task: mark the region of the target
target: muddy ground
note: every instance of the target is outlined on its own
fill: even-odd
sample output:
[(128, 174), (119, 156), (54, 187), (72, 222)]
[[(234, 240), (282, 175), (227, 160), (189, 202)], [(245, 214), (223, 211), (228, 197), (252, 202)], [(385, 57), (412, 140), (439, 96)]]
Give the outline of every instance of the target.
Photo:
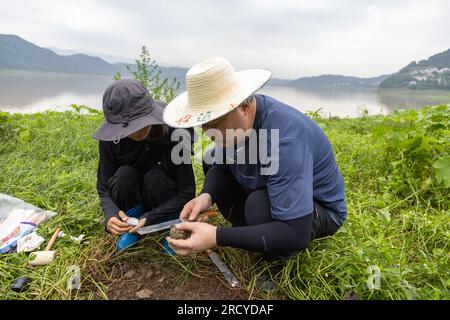
[[(234, 272), (240, 282), (238, 287), (232, 288), (209, 258), (206, 253), (198, 254), (193, 258), (173, 257), (161, 252), (161, 247), (151, 241), (142, 243), (125, 254), (119, 254), (113, 253), (103, 268), (102, 272), (97, 274), (95, 280), (104, 284), (108, 289), (104, 292), (109, 300), (142, 299), (169, 300), (173, 299), (204, 300), (266, 299), (264, 298), (280, 299), (281, 295), (273, 291), (270, 296), (253, 288), (249, 290), (249, 283), (251, 276)], [(105, 295), (98, 292), (98, 297)]]
[(221, 277), (221, 275), (213, 272), (209, 275), (192, 275), (184, 273), (180, 268), (171, 263), (159, 262), (153, 262), (142, 260), (125, 262), (118, 268), (114, 271), (115, 276), (109, 284), (109, 288), (107, 294), (109, 299), (192, 299), (196, 300), (219, 299), (247, 299), (246, 289), (241, 288), (230, 288)]

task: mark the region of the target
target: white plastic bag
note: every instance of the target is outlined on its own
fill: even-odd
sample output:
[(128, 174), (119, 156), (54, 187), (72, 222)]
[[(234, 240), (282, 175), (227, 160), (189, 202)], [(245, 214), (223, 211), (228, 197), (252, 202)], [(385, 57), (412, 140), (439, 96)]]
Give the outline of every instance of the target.
[(34, 230), (38, 225), (56, 214), (55, 212), (44, 210), (23, 201), (17, 198), (0, 193), (0, 253), (11, 253), (16, 247), (19, 239), (34, 231)]
[(29, 234), (19, 239), (18, 238), (17, 247), (17, 252), (30, 252), (35, 250), (41, 246), (41, 244), (46, 240), (42, 237), (40, 236), (35, 232), (33, 232)]

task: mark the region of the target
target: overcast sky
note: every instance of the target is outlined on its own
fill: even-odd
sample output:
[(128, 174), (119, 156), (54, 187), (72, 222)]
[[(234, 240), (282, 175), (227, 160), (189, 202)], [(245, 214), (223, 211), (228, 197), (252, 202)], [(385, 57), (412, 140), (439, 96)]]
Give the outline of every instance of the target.
[(16, 34), (40, 46), (135, 58), (143, 44), (147, 45), (154, 58), (162, 65), (167, 65), (188, 67), (205, 58), (216, 56), (223, 56), (230, 60), (237, 69), (258, 67), (269, 68), (278, 78), (291, 78), (328, 73), (361, 76), (373, 76), (394, 72), (411, 61), (421, 59), (450, 48), (450, 0), (384, 0), (380, 1), (350, 0), (279, 0), (275, 1), (259, 0), (229, 0), (217, 1), (184, 0), (138, 1), (82, 0), (72, 1), (44, 0), (0, 0), (0, 33)]

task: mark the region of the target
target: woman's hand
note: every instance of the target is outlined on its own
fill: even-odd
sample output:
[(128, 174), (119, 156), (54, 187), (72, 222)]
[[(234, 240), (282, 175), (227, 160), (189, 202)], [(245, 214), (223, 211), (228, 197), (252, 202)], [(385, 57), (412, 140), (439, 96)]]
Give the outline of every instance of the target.
[(133, 233), (137, 233), (138, 230), (146, 225), (147, 218), (143, 218), (141, 219), (140, 219), (137, 225), (133, 226), (131, 230), (128, 232)]
[(199, 214), (210, 209), (212, 204), (212, 199), (210, 194), (206, 193), (203, 193), (198, 196), (187, 203), (186, 204), (180, 214), (180, 219), (183, 220), (196, 221)]
[(126, 221), (128, 220), (128, 216), (122, 211), (119, 211), (118, 214), (120, 218), (120, 219), (116, 217), (112, 217), (108, 220), (107, 225), (107, 229), (111, 234), (116, 235), (120, 235), (129, 232), (132, 228)]
[(182, 255), (186, 255), (197, 252), (201, 252), (206, 250), (211, 249), (217, 246), (216, 239), (216, 235), (217, 227), (203, 222), (184, 222), (175, 226), (179, 230), (187, 231), (191, 232), (191, 236), (185, 240), (180, 239), (178, 240), (168, 237), (166, 239), (171, 247), (173, 248), (176, 253)]

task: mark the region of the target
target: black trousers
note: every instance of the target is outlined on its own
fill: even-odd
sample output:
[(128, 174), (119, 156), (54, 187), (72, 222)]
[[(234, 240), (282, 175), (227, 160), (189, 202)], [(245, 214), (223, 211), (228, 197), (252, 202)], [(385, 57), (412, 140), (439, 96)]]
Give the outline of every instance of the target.
[[(171, 198), (176, 195), (177, 191), (175, 182), (160, 168), (152, 169), (146, 172), (142, 172), (131, 166), (126, 165), (120, 167), (108, 181), (108, 187), (112, 195), (115, 202), (120, 209), (125, 212), (141, 203), (144, 207), (145, 213), (150, 211)], [(152, 223), (158, 223), (166, 220), (178, 218), (179, 212), (159, 214), (156, 212), (151, 212), (151, 216)]]
[[(216, 203), (219, 209), (227, 220), (235, 227), (240, 226), (247, 226), (264, 224), (275, 221), (271, 216), (270, 203), (267, 191), (267, 189), (261, 189), (248, 193), (235, 194), (240, 198), (234, 197), (235, 201), (223, 201)], [(314, 205), (314, 211), (312, 212), (310, 240), (321, 238), (333, 235), (338, 230), (339, 226), (332, 220), (330, 210), (315, 202)], [(226, 189), (228, 190), (233, 189), (227, 186)]]

